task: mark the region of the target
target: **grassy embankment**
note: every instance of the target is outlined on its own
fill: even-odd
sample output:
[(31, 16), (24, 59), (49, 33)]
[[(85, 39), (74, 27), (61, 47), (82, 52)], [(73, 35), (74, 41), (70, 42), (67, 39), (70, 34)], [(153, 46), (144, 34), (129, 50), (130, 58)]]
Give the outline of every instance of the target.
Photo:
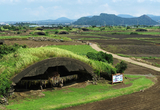
[[(109, 74), (115, 73), (116, 69), (110, 64), (102, 62), (91, 60), (89, 59), (85, 56), (78, 55), (69, 51), (57, 48), (51, 47), (42, 47), (38, 48), (24, 48), (26, 49), (21, 48), (16, 51), (16, 52), (6, 55), (3, 56), (1, 60), (0, 58), (0, 90), (3, 90), (4, 93), (4, 88), (7, 84), (4, 85), (3, 82), (5, 82), (13, 76), (21, 71), (30, 65), (31, 65), (37, 62), (41, 61), (45, 59), (56, 57), (66, 57), (76, 59), (81, 61), (91, 66), (94, 70), (98, 70), (101, 72), (106, 72)], [(86, 49), (84, 48), (83, 48), (84, 50)]]
[[(22, 101), (18, 102), (13, 101), (15, 100), (10, 101), (13, 103), (5, 107), (8, 109), (28, 110), (28, 108), (31, 110), (41, 109), (46, 110), (50, 110), (66, 108), (67, 107), (79, 105), (92, 102), (98, 101), (111, 98), (117, 97), (123, 95), (131, 94), (131, 93), (146, 89), (154, 84), (150, 79), (146, 79), (145, 76), (139, 76), (129, 75), (125, 75), (126, 77), (131, 78), (140, 78), (138, 79), (133, 80), (125, 79), (123, 83), (128, 84), (132, 83), (132, 85), (128, 87), (119, 89), (113, 89), (111, 84), (105, 83), (98, 83), (98, 85), (89, 85), (83, 88), (73, 88), (73, 87), (66, 89), (58, 90), (43, 92), (45, 95), (46, 96), (42, 98), (32, 99), (27, 98)], [(115, 84), (113, 85), (117, 85), (119, 84)]]

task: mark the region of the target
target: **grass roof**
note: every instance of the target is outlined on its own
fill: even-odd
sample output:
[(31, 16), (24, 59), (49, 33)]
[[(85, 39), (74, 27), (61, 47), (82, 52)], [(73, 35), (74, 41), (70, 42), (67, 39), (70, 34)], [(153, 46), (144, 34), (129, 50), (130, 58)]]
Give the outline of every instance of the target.
[[(16, 52), (3, 56), (2, 60), (1, 58), (0, 61), (0, 92), (2, 88), (3, 90), (2, 86), (7, 86), (7, 82), (8, 82), (10, 78), (21, 72), (22, 70), (31, 65), (37, 62), (41, 61), (45, 59), (56, 57), (64, 57), (76, 59), (85, 63), (89, 65), (95, 70), (97, 70), (101, 72), (106, 72), (109, 74), (115, 73), (116, 70), (115, 69), (112, 65), (107, 63), (96, 61), (89, 59), (85, 56), (78, 55), (72, 52), (62, 49), (61, 49), (54, 47), (41, 47), (39, 48), (19, 48)], [(3, 83), (5, 82), (6, 84)]]

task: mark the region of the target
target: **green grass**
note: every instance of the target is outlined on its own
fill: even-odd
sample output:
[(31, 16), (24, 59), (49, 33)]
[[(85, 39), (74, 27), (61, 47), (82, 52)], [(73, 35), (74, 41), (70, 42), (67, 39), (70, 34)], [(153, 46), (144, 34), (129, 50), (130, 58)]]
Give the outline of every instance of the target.
[(16, 35), (18, 36), (0, 36), (0, 39), (8, 39), (17, 38), (21, 38), (24, 39), (22, 38), (35, 37), (47, 37), (45, 36), (34, 36), (30, 35), (26, 36), (20, 36)]
[(138, 32), (138, 34), (145, 35), (160, 35), (160, 32)]
[(0, 34), (7, 34), (5, 32), (1, 32)]
[(54, 46), (47, 46), (50, 47), (55, 47), (67, 50), (79, 55), (85, 55), (89, 52), (93, 52), (97, 53), (98, 52), (91, 47), (92, 46), (86, 45), (58, 45)]
[[(36, 99), (29, 99), (21, 101), (18, 105), (15, 101), (13, 104), (6, 106), (8, 110), (9, 109), (28, 110), (28, 106), (30, 109), (30, 110), (34, 110), (38, 109), (49, 110), (60, 109), (72, 106), (79, 105), (96, 101), (98, 101), (111, 98), (129, 94), (139, 91), (142, 89), (145, 89), (153, 85), (154, 84), (150, 79), (146, 79), (144, 76), (138, 76), (128, 75), (124, 75), (131, 78), (137, 78), (139, 77), (139, 79), (129, 81), (131, 82), (128, 82), (133, 84), (129, 87), (118, 89), (113, 89), (111, 85), (106, 84), (90, 85), (89, 85), (84, 88), (71, 88), (60, 90), (55, 90), (51, 92), (50, 91), (44, 92), (43, 92), (45, 95), (45, 97)], [(119, 84), (115, 84), (113, 85), (117, 85)]]
[(45, 37), (57, 39), (62, 39), (66, 41), (71, 41), (73, 40), (67, 37), (63, 37), (56, 35), (50, 34), (52, 35), (44, 36), (40, 35), (42, 36), (38, 35), (40, 36), (36, 35), (31, 36), (33, 35), (23, 36), (0, 36), (0, 39), (7, 39), (18, 38), (22, 39), (32, 37)]
[(123, 57), (132, 57), (132, 56), (121, 54), (116, 54)]

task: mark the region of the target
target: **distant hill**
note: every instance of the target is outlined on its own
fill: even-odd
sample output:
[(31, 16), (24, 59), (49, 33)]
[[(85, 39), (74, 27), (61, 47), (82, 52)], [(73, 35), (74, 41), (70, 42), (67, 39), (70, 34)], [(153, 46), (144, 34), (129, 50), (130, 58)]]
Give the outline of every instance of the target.
[(79, 25), (138, 25), (136, 24), (141, 25), (154, 25), (159, 24), (146, 15), (143, 15), (139, 17), (129, 18), (124, 18), (117, 16), (113, 14), (109, 14), (101, 13), (100, 16), (94, 16), (91, 18), (87, 17), (83, 17), (79, 19), (75, 22), (72, 24)]
[(65, 17), (60, 17), (62, 18), (59, 18), (53, 21), (56, 22), (73, 22), (73, 20), (71, 20)]
[(92, 16), (85, 16), (89, 18), (94, 17)]
[(34, 21), (32, 21), (32, 23), (41, 24), (56, 24), (60, 23), (61, 24), (74, 22), (76, 20), (72, 20), (65, 17), (60, 17), (62, 18), (59, 18), (55, 20), (50, 19), (46, 20)]
[(152, 19), (157, 22), (160, 22), (160, 16), (150, 15), (148, 13), (147, 17), (148, 16)]
[(118, 16), (124, 18), (133, 18), (134, 16), (126, 14), (120, 14), (116, 16)]

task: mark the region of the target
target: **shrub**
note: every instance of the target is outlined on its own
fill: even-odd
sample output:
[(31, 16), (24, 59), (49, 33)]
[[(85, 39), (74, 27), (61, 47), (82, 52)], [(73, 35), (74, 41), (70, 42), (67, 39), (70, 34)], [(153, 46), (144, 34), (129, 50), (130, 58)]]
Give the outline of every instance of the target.
[(55, 34), (58, 34), (60, 32), (56, 31), (55, 30)]
[(49, 34), (49, 32), (46, 32), (45, 35), (48, 36)]
[(129, 29), (131, 29), (131, 27), (127, 26), (126, 30)]
[(101, 51), (97, 53), (97, 54), (92, 52), (88, 52), (87, 55), (87, 57), (91, 59), (100, 61), (104, 62), (113, 63), (113, 56), (111, 54), (107, 54)]
[(122, 61), (115, 66), (117, 74), (118, 73), (124, 73), (124, 72), (127, 68), (127, 64), (123, 61)]
[(96, 53), (90, 52), (88, 52), (86, 56), (90, 59), (97, 60), (97, 56)]
[(0, 82), (0, 95), (5, 95), (8, 91), (10, 88), (11, 82), (8, 78), (7, 74), (3, 74), (2, 76), (1, 74), (0, 80), (1, 84)]
[(22, 33), (18, 31), (17, 34), (21, 34)]
[(113, 63), (113, 56), (111, 54), (107, 54), (101, 51), (102, 52), (98, 52), (97, 54), (97, 58), (99, 61), (106, 62), (107, 61), (109, 63)]
[(16, 43), (14, 45), (10, 45), (10, 46), (5, 44), (1, 45), (0, 46), (0, 58), (4, 57), (3, 56), (16, 51), (18, 48), (22, 47), (23, 48), (27, 48), (26, 44), (25, 46), (24, 44), (23, 46)]

